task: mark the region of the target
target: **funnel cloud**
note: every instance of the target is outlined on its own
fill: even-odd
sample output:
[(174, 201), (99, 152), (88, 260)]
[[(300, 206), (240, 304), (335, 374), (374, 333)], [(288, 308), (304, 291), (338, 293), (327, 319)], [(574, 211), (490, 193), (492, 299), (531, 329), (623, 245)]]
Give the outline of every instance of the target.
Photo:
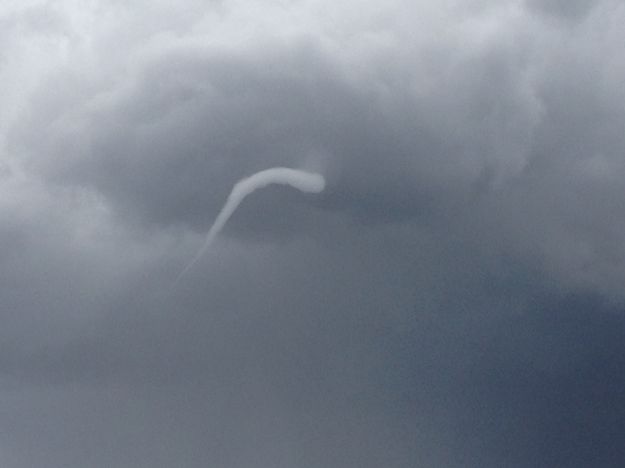
[(208, 232), (204, 243), (196, 255), (179, 274), (175, 282), (179, 281), (205, 253), (237, 208), (247, 196), (259, 189), (274, 184), (287, 185), (307, 193), (319, 193), (325, 189), (325, 180), (322, 175), (284, 167), (277, 167), (261, 171), (241, 180), (235, 184), (223, 207)]
[(0, 468), (244, 468), (478, 468), (625, 467), (625, 66), (624, 0), (272, 0), (152, 1), (0, 0)]

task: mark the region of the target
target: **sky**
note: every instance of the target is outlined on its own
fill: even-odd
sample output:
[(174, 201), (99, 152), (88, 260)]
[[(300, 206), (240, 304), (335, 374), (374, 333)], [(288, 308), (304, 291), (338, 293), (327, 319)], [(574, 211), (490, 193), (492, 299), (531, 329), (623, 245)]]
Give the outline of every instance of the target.
[[(619, 467), (625, 462), (625, 4), (618, 0), (178, 0), (3, 0), (0, 7), (0, 465), (4, 468), (159, 468), (163, 467), (283, 468), (426, 468)], [(176, 278), (203, 245), (208, 231), (236, 181), (271, 167), (287, 167), (322, 174), (327, 182), (323, 193), (303, 193), (286, 186), (269, 186), (247, 197), (206, 252), (177, 283)]]

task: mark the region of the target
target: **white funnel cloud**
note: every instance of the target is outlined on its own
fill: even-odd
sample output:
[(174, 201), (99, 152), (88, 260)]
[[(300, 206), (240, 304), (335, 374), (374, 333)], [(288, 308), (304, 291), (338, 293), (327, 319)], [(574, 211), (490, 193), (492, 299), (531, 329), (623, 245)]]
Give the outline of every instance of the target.
[(312, 193), (319, 193), (325, 189), (325, 180), (322, 175), (294, 169), (281, 167), (277, 167), (261, 171), (241, 180), (235, 184), (226, 202), (207, 234), (205, 242), (196, 255), (181, 272), (176, 279), (176, 283), (183, 277), (204, 254), (240, 204), (249, 195), (258, 189), (274, 184), (289, 185), (303, 192)]

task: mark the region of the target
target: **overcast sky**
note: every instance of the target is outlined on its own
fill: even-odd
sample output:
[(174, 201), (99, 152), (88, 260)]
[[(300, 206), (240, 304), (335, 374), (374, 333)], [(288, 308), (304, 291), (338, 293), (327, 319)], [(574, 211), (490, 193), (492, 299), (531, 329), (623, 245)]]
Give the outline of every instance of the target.
[[(0, 7), (0, 467), (5, 468), (201, 468), (431, 468), (618, 467), (625, 463), (625, 4), (621, 0), (129, 0), (2, 0)], [(205, 235), (236, 180), (277, 165), (323, 173), (328, 185), (322, 194), (304, 194), (287, 187), (268, 187), (247, 198), (209, 250), (177, 285), (171, 284), (204, 242)]]

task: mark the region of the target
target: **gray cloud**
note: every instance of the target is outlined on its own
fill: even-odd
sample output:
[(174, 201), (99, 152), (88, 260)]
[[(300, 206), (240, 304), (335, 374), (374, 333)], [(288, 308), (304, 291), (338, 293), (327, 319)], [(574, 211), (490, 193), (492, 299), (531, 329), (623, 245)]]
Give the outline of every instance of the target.
[[(89, 5), (40, 1), (0, 7), (0, 84), (3, 90), (0, 124), (0, 461), (6, 467), (193, 466), (376, 467), (621, 466), (623, 458), (623, 259), (624, 63), (621, 26), (625, 11), (618, 2), (451, 1), (437, 2), (259, 2), (249, 0), (214, 2), (96, 2)], [(234, 183), (245, 175), (277, 165), (323, 172), (328, 189), (314, 198), (273, 186), (247, 198), (215, 244), (177, 288), (170, 287), (180, 269), (193, 257)]]
[(581, 19), (590, 13), (595, 4), (600, 3), (595, 0), (575, 0), (571, 1), (555, 0), (528, 0), (527, 5), (532, 9), (536, 11), (556, 18), (572, 20), (577, 20)]

